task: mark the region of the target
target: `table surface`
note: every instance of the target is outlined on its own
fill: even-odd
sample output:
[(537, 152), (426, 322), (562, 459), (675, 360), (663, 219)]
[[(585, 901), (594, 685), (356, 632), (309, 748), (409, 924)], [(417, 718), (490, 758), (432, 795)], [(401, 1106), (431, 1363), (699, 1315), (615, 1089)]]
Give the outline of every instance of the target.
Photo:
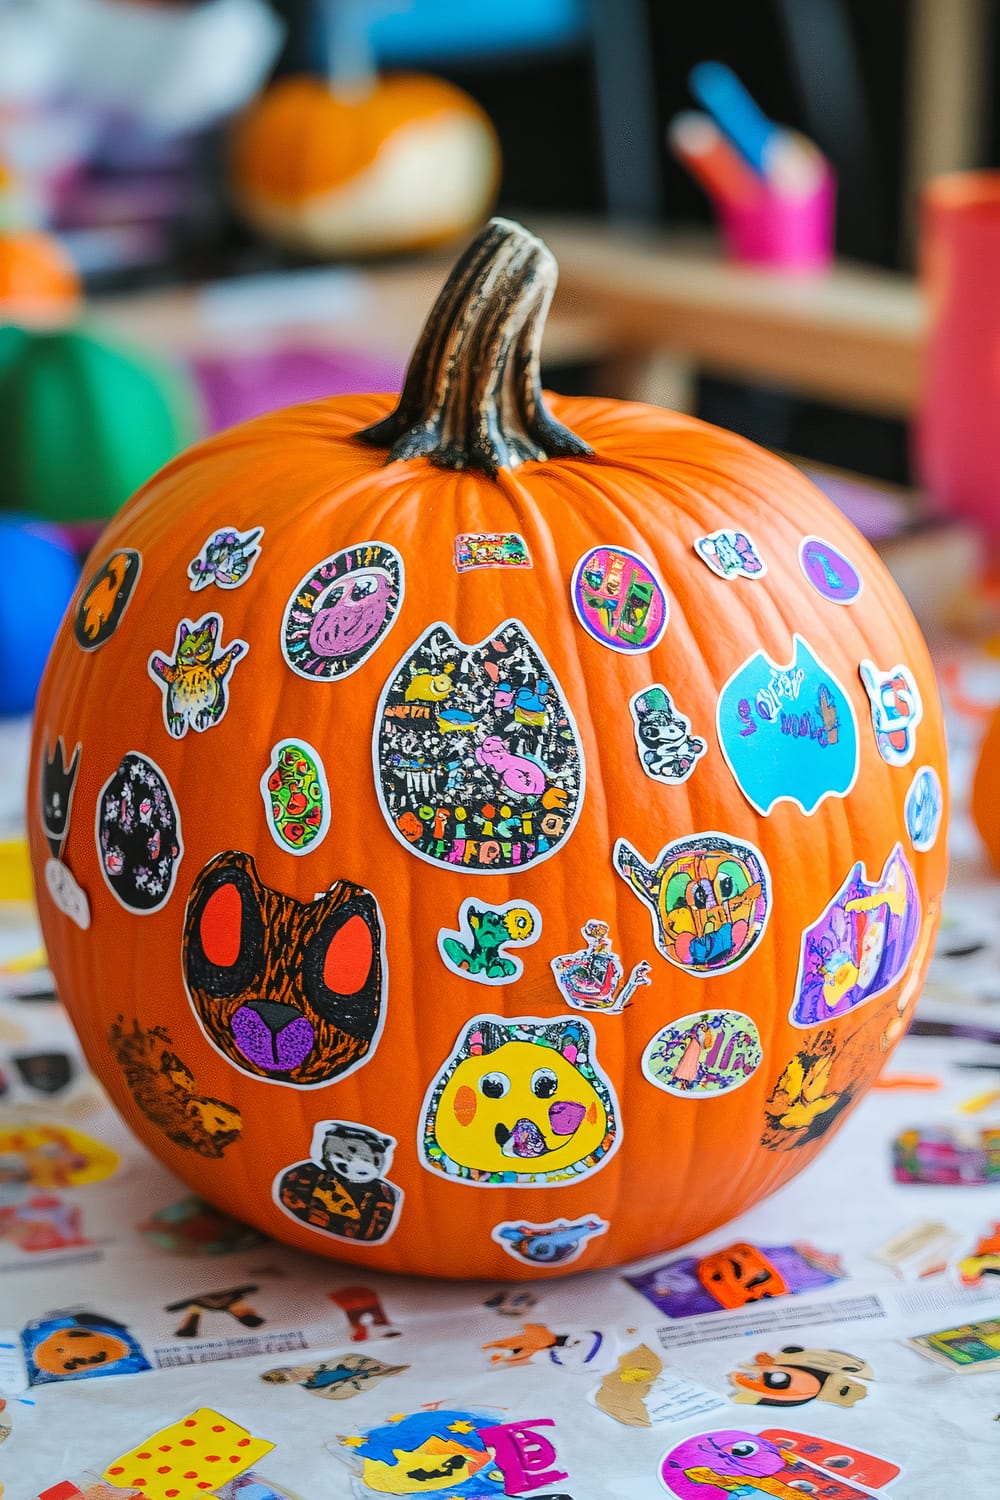
[[(429, 1467), (485, 1452), (478, 1432), (491, 1425), (505, 1430), (489, 1439), (511, 1494), (517, 1491), (519, 1442), (528, 1494), (586, 1500), (651, 1500), (666, 1493), (657, 1474), (665, 1454), (699, 1433), (782, 1433), (783, 1448), (810, 1439), (810, 1454), (864, 1452), (903, 1470), (884, 1490), (885, 1468), (869, 1458), (854, 1485), (806, 1467), (796, 1481), (820, 1496), (883, 1495), (886, 1500), (935, 1500), (952, 1490), (967, 1500), (995, 1500), (1000, 1384), (996, 1373), (956, 1371), (924, 1355), (907, 1340), (1000, 1315), (1000, 1281), (963, 1286), (956, 1268), (1000, 1218), (995, 1187), (903, 1185), (892, 1180), (891, 1142), (905, 1127), (960, 1126), (973, 1132), (1000, 1120), (1000, 1103), (972, 1116), (959, 1107), (973, 1095), (999, 1087), (998, 1047), (961, 1035), (907, 1037), (891, 1060), (888, 1079), (929, 1074), (940, 1086), (879, 1088), (866, 1097), (816, 1161), (774, 1196), (700, 1242), (629, 1271), (661, 1269), (658, 1304), (615, 1271), (529, 1285), (447, 1284), (371, 1275), (258, 1240), (200, 1256), (163, 1222), (188, 1193), (131, 1138), (83, 1070), (63, 1092), (38, 1102), (18, 1087), (15, 1058), (37, 1049), (80, 1056), (58, 1003), (15, 996), (47, 985), (29, 959), (38, 937), (30, 907), (0, 904), (0, 1066), (14, 1083), (0, 1107), (0, 1157), (12, 1148), (11, 1125), (68, 1127), (92, 1141), (93, 1182), (61, 1187), (0, 1188), (0, 1373), (10, 1434), (0, 1449), (6, 1500), (26, 1500), (63, 1481), (127, 1470), (120, 1456), (171, 1449), (183, 1427), (145, 1443), (204, 1407), (214, 1427), (239, 1424), (231, 1456), (254, 1457), (242, 1500), (288, 1495), (304, 1500), (392, 1493), (500, 1495), (504, 1480), (490, 1463), (471, 1478), (408, 1479), (394, 1491), (358, 1488), (362, 1448), (390, 1454), (396, 1431), (443, 1428)], [(957, 807), (951, 834), (954, 867), (939, 947), (917, 1014), (921, 1025), (986, 1027), (1000, 1040), (1000, 885), (987, 874), (962, 805), (984, 704), (1000, 696), (999, 662), (945, 642), (935, 647), (947, 700)], [(686, 1316), (675, 1263), (744, 1242), (784, 1261), (798, 1245), (826, 1284), (740, 1309)], [(25, 1385), (21, 1332), (65, 1309), (124, 1324), (153, 1368), (124, 1375)], [(734, 1373), (791, 1346), (843, 1354), (862, 1374), (846, 1377), (854, 1404), (838, 1397), (839, 1377), (805, 1406), (761, 1406), (735, 1403)], [(900, 1232), (929, 1220), (951, 1232), (946, 1271), (922, 1278), (899, 1274), (872, 1255)], [(796, 1495), (768, 1480), (722, 1489), (690, 1475), (687, 1500)], [(25, 735), (10, 725), (0, 737), (0, 780), (10, 789), (23, 771)], [(651, 1425), (628, 1426), (595, 1403), (601, 1388), (640, 1404)], [(51, 1248), (19, 1246), (10, 1226), (18, 1206), (41, 1224)], [(234, 1310), (204, 1305), (211, 1294), (245, 1289)], [(274, 1369), (292, 1371), (283, 1382), (263, 1378)]]

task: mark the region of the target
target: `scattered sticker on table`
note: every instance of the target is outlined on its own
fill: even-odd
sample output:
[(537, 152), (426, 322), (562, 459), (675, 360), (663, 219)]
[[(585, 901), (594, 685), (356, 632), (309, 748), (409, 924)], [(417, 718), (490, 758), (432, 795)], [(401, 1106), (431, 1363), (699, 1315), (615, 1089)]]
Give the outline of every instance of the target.
[(755, 1073), (763, 1057), (757, 1027), (751, 1018), (740, 1012), (723, 1010), (709, 1010), (672, 1021), (654, 1036), (643, 1053), (642, 1070), (647, 1079), (665, 1092), (681, 1097), (710, 1097), (731, 1092), (740, 1087)]
[(877, 882), (868, 881), (864, 863), (859, 860), (816, 922), (803, 932), (794, 999), (789, 1013), (792, 1024), (802, 1027), (817, 1025), (847, 1013), (888, 990), (901, 977), (911, 957), (920, 927), (921, 909), (916, 880), (899, 843), (888, 858)]
[(220, 645), (224, 625), (220, 615), (211, 613), (194, 622), (183, 618), (178, 624), (170, 657), (166, 658), (158, 652), (151, 653), (148, 664), (149, 675), (163, 693), (163, 717), (168, 733), (175, 738), (184, 738), (189, 728), (200, 733), (217, 726), (226, 714), (229, 704), (227, 685), (237, 662), (250, 648), (246, 641), (237, 638), (227, 646)]
[(650, 565), (625, 547), (602, 545), (589, 551), (577, 563), (571, 583), (572, 603), (581, 625), (592, 638), (613, 650), (628, 654), (648, 652), (658, 643), (667, 625), (669, 609), (665, 589)]
[(191, 591), (199, 591), (211, 584), (226, 590), (235, 589), (247, 581), (260, 554), (260, 541), (265, 528), (259, 527), (246, 531), (224, 527), (214, 532), (203, 544), (197, 556), (188, 566)]
[[(50, 1191), (17, 1198), (12, 1202), (4, 1202), (0, 1196), (0, 1239), (30, 1255), (92, 1246), (94, 1242), (84, 1234), (82, 1211), (78, 1205), (67, 1202), (56, 1193)], [(4, 1191), (10, 1191), (10, 1159), (5, 1157), (0, 1176), (4, 1181)]]
[(224, 1479), (231, 1480), (274, 1449), (275, 1444), (251, 1434), (249, 1430), (213, 1409), (202, 1408), (156, 1432), (107, 1467), (103, 1477), (113, 1483), (138, 1488), (147, 1500), (200, 1500), (207, 1490), (216, 1490)]
[(147, 1371), (151, 1368), (138, 1341), (120, 1321), (97, 1313), (82, 1310), (65, 1313), (55, 1312), (27, 1323), (20, 1335), (30, 1386), (66, 1381)]
[(230, 1103), (202, 1095), (191, 1071), (176, 1054), (168, 1031), (160, 1025), (144, 1030), (136, 1019), (128, 1030), (120, 1016), (110, 1027), (109, 1040), (111, 1053), (123, 1072), (126, 1084), (138, 1109), (174, 1143), (207, 1158), (219, 1158), (241, 1134), (242, 1122), (240, 1111)]
[(380, 1295), (370, 1287), (353, 1285), (340, 1288), (329, 1294), (329, 1298), (344, 1314), (348, 1322), (352, 1342), (362, 1342), (372, 1339), (385, 1339), (399, 1336), (402, 1330), (394, 1326), (386, 1312)]
[(973, 1253), (959, 1261), (956, 1267), (961, 1284), (966, 1287), (982, 1287), (987, 1279), (1000, 1275), (1000, 1223), (994, 1222), (989, 1232), (979, 1237)]
[(965, 1186), (1000, 1182), (1000, 1131), (989, 1127), (977, 1130), (949, 1124), (934, 1124), (911, 1127), (900, 1132), (892, 1142), (893, 1177), (897, 1183)]
[(303, 739), (281, 740), (272, 747), (268, 764), (260, 781), (269, 830), (278, 847), (290, 853), (300, 855), (313, 851), (327, 834), (331, 817), (331, 797), (325, 771), (319, 752)]
[(266, 1320), (255, 1309), (248, 1299), (260, 1289), (256, 1284), (244, 1284), (217, 1291), (192, 1294), (165, 1306), (164, 1311), (168, 1313), (182, 1313), (182, 1320), (173, 1333), (174, 1338), (196, 1338), (200, 1335), (203, 1318), (207, 1316), (215, 1322), (214, 1315), (220, 1314), (230, 1317), (243, 1327), (254, 1328), (264, 1326)]
[(841, 1281), (845, 1274), (839, 1258), (802, 1243), (774, 1246), (738, 1242), (703, 1256), (682, 1256), (647, 1271), (626, 1276), (624, 1280), (672, 1320), (728, 1309), (732, 1311), (763, 1299), (806, 1292)]
[(797, 633), (791, 661), (784, 665), (773, 662), (762, 649), (750, 656), (725, 684), (718, 699), (717, 726), (720, 746), (739, 788), (759, 814), (767, 815), (778, 801), (789, 800), (811, 815), (826, 797), (846, 798), (856, 782), (859, 763), (859, 737), (855, 711), (842, 684)]
[(862, 580), (856, 569), (846, 556), (831, 544), (816, 536), (805, 536), (799, 546), (799, 563), (805, 578), (818, 593), (829, 602), (846, 605), (854, 603), (861, 594), (863, 585)]
[(214, 857), (197, 876), (188, 899), (183, 940), (183, 972), (191, 1004), (206, 1036), (223, 1056), (244, 1073), (299, 1088), (323, 1084), (346, 1075), (370, 1059), (382, 1030), (386, 981), (383, 924), (374, 896), (361, 886), (337, 880), (311, 902), (302, 902), (262, 883), (252, 855), (229, 850)]
[(314, 566), (299, 582), (285, 606), (281, 629), (281, 650), (286, 663), (298, 675), (312, 681), (331, 681), (352, 675), (364, 662), (394, 625), (404, 592), (404, 570), (401, 556), (385, 543), (374, 541), (355, 545), (332, 554)]
[(105, 1180), (117, 1170), (120, 1158), (110, 1147), (69, 1126), (53, 1123), (24, 1122), (0, 1125), (0, 1157), (3, 1167), (0, 1179), (21, 1189), (58, 1190), (83, 1186)]
[(56, 908), (83, 930), (89, 929), (91, 918), (89, 900), (61, 856), (69, 830), (69, 823), (82, 749), (78, 741), (68, 765), (62, 736), (58, 736), (54, 752), (49, 749), (49, 737), (46, 731), (40, 767), (40, 788), (41, 822), (50, 853), (44, 871), (46, 888)]
[(410, 1365), (394, 1365), (365, 1355), (350, 1353), (312, 1363), (274, 1368), (261, 1374), (261, 1380), (270, 1384), (295, 1384), (302, 1390), (328, 1400), (345, 1400), (372, 1389), (384, 1379), (405, 1372)]
[[(828, 1441), (808, 1439), (804, 1434), (794, 1434), (795, 1442), (788, 1443), (784, 1432), (723, 1429), (688, 1437), (668, 1451), (659, 1463), (659, 1478), (666, 1489), (680, 1500), (697, 1500), (734, 1493), (749, 1500), (766, 1495), (794, 1496), (803, 1492), (823, 1496), (825, 1500), (866, 1500), (866, 1493), (845, 1480), (844, 1475), (870, 1486), (887, 1483), (900, 1472), (898, 1466)], [(829, 1469), (819, 1454), (829, 1457)]]
[(580, 1257), (594, 1237), (606, 1233), (609, 1227), (608, 1222), (597, 1215), (573, 1221), (562, 1219), (543, 1224), (524, 1221), (508, 1221), (495, 1225), (491, 1231), (491, 1237), (518, 1262), (532, 1266), (566, 1265)]
[(651, 779), (670, 785), (679, 785), (690, 777), (698, 761), (708, 748), (705, 741), (691, 735), (691, 722), (676, 710), (665, 688), (660, 684), (655, 684), (631, 697), (629, 704), (633, 719), (635, 737), (642, 768)]
[(390, 829), (399, 842), (430, 864), (459, 866), (468, 873), (501, 873), (542, 862), (561, 847), (575, 827), (584, 796), (584, 765), (579, 736), (564, 695), (537, 646), (520, 622), (510, 619), (477, 645), (465, 645), (445, 623), (432, 624), (396, 666), (378, 700), (373, 741), (376, 793)]
[(265, 1242), (265, 1236), (255, 1229), (230, 1216), (197, 1196), (189, 1195), (155, 1211), (150, 1218), (137, 1225), (135, 1229), (161, 1250), (182, 1256), (215, 1257), (258, 1247)]
[(402, 1190), (386, 1179), (396, 1145), (395, 1139), (355, 1122), (329, 1119), (319, 1121), (314, 1127), (309, 1160), (298, 1162), (279, 1173), (274, 1184), (274, 1200), (292, 1218), (332, 1237), (359, 1244), (385, 1243), (396, 1227), (403, 1198)]
[(572, 1372), (595, 1373), (608, 1368), (617, 1351), (617, 1339), (604, 1335), (600, 1330), (587, 1328), (571, 1328), (556, 1332), (544, 1323), (523, 1323), (521, 1332), (483, 1344), (481, 1349), (500, 1351), (490, 1355), (490, 1363), (504, 1367), (532, 1363), (535, 1355), (543, 1356), (541, 1362)]
[(902, 767), (911, 761), (915, 751), (916, 729), (922, 718), (923, 710), (921, 697), (913, 673), (900, 663), (884, 672), (868, 659), (860, 663), (859, 672), (870, 701), (872, 722), (879, 754), (886, 763), (895, 767)]
[(624, 1426), (644, 1427), (703, 1418), (726, 1409), (727, 1403), (723, 1398), (674, 1370), (667, 1371), (658, 1355), (645, 1344), (639, 1344), (620, 1357), (616, 1368), (605, 1375), (600, 1386), (591, 1398), (598, 1409)]
[(767, 571), (767, 567), (754, 543), (745, 532), (728, 529), (721, 529), (696, 540), (693, 545), (697, 554), (716, 575), (727, 580), (742, 577), (753, 579), (763, 578)]
[[(555, 1425), (551, 1417), (505, 1422), (506, 1411), (434, 1403), (433, 1409), (411, 1413), (395, 1413), (382, 1424), (361, 1428), (356, 1435), (341, 1436), (327, 1450), (350, 1467), (361, 1495), (409, 1495), (433, 1492), (446, 1497), (501, 1497), (522, 1494), (558, 1484), (569, 1477), (565, 1471), (553, 1467), (558, 1461), (556, 1450), (546, 1431)], [(567, 1500), (562, 1495), (549, 1500)]]
[(651, 912), (655, 944), (663, 957), (685, 971), (704, 976), (734, 968), (745, 962), (767, 926), (771, 904), (770, 875), (762, 854), (753, 846), (712, 830), (666, 844), (649, 866), (625, 838), (617, 839), (612, 857), (617, 871)]
[(519, 955), (506, 952), (508, 945), (527, 946), (536, 942), (541, 934), (542, 918), (537, 908), (530, 903), (513, 900), (494, 907), (487, 906), (469, 897), (461, 903), (458, 930), (440, 929), (437, 938), (438, 950), (446, 967), (452, 972), (481, 984), (499, 986), (515, 982), (523, 973), (523, 963)]
[(605, 1014), (621, 1014), (638, 987), (651, 984), (649, 963), (642, 959), (633, 966), (626, 982), (622, 985), (624, 966), (618, 954), (614, 952), (608, 923), (591, 919), (580, 929), (586, 944), (584, 949), (552, 959), (550, 965), (557, 985), (566, 1003), (575, 1009), (601, 1012)]
[(927, 852), (934, 846), (940, 828), (943, 810), (944, 796), (941, 781), (935, 769), (929, 766), (923, 766), (917, 770), (906, 797), (904, 807), (904, 815), (907, 829), (912, 845), (917, 852)]
[(133, 549), (120, 549), (110, 555), (89, 580), (74, 613), (73, 628), (76, 641), (84, 651), (93, 651), (100, 647), (115, 633), (129, 604), (141, 571), (141, 555)]
[(471, 1020), (460, 1034), (454, 1050), (428, 1091), (423, 1105), (419, 1147), (422, 1165), (458, 1181), (485, 1187), (560, 1185), (579, 1181), (604, 1165), (619, 1142), (618, 1109), (609, 1080), (597, 1064), (593, 1028), (583, 1019), (543, 1020), (526, 1016), (508, 1019), (486, 1014)]
[(736, 1389), (731, 1395), (733, 1403), (766, 1406), (799, 1406), (816, 1400), (848, 1409), (867, 1397), (869, 1392), (865, 1382), (874, 1378), (869, 1364), (861, 1357), (839, 1350), (811, 1349), (789, 1344), (773, 1355), (761, 1352), (727, 1376)]
[(1000, 1369), (1000, 1318), (990, 1318), (971, 1322), (908, 1339), (907, 1343), (920, 1354), (953, 1371)]
[(532, 560), (524, 537), (515, 532), (484, 532), (480, 533), (460, 533), (455, 537), (454, 562), (457, 572), (462, 573), (476, 569), (501, 568), (532, 568)]
[(95, 834), (99, 866), (108, 887), (123, 908), (143, 916), (159, 909), (171, 898), (184, 849), (176, 802), (164, 772), (154, 761), (136, 750), (125, 753), (117, 769), (104, 785), (97, 798)]

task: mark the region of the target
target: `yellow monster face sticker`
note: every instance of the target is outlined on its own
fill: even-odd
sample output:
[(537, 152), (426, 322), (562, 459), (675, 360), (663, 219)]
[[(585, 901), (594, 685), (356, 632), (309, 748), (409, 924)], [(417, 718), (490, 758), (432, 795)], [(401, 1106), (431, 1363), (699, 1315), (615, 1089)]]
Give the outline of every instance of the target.
[(425, 1100), (419, 1147), (424, 1167), (475, 1185), (496, 1186), (559, 1184), (578, 1180), (603, 1165), (618, 1143), (617, 1106), (609, 1081), (596, 1064), (593, 1029), (587, 1021), (479, 1016), (469, 1023)]

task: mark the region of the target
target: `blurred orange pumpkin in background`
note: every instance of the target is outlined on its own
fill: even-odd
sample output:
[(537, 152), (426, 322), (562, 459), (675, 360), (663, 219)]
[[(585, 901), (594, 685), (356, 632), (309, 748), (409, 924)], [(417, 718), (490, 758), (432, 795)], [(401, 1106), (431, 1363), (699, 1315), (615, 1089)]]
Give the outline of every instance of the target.
[(775, 1189), (807, 1164), (864, 1094), (905, 1029), (932, 949), (947, 865), (945, 737), (934, 677), (919, 628), (880, 561), (845, 518), (794, 468), (737, 436), (653, 406), (541, 395), (537, 355), (556, 268), (544, 246), (517, 226), (494, 220), (455, 267), (418, 344), (401, 396), (336, 397), (265, 416), (207, 440), (164, 467), (114, 519), (92, 559), (51, 656), (37, 708), (28, 818), (42, 923), (52, 970), (94, 1068), (138, 1136), (205, 1199), (293, 1245), (379, 1269), (446, 1276), (517, 1278), (618, 1264), (695, 1239)]

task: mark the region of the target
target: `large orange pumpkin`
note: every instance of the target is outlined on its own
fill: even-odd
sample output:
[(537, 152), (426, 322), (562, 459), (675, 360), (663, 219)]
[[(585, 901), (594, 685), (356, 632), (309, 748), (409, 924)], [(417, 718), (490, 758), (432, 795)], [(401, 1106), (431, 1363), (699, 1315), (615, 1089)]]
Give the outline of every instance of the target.
[(50, 963), (92, 1063), (135, 1132), (191, 1186), (224, 1209), (299, 1247), (384, 1270), (503, 1279), (622, 1263), (698, 1237), (789, 1179), (815, 1155), (874, 1079), (904, 1029), (931, 951), (945, 875), (943, 728), (932, 668), (910, 611), (876, 556), (829, 502), (793, 468), (732, 434), (654, 407), (541, 395), (536, 360), (555, 267), (545, 248), (518, 227), (495, 220), (455, 268), (419, 343), (401, 396), (340, 397), (263, 417), (203, 442), (159, 472), (118, 515), (95, 553), (53, 652), (38, 704), (30, 798), (31, 842)]

